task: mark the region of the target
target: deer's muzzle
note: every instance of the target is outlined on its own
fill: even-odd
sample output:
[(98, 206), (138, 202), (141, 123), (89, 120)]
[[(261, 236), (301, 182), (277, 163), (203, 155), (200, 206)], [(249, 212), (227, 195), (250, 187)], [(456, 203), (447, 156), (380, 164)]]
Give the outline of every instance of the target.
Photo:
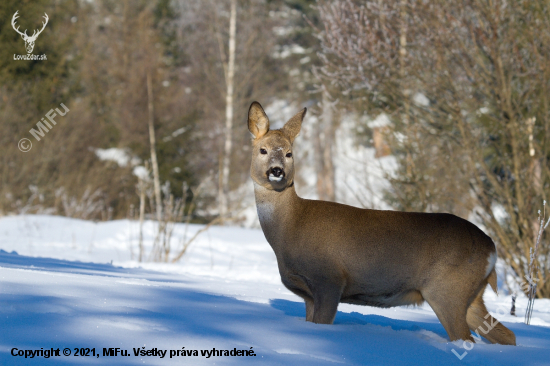
[(275, 182), (279, 182), (285, 177), (285, 173), (283, 169), (279, 167), (271, 167), (266, 173), (267, 176), (269, 181)]

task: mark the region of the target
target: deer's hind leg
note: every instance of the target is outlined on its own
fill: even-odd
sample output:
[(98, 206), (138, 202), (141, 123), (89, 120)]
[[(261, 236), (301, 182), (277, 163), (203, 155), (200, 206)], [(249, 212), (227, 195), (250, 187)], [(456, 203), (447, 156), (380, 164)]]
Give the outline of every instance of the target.
[(451, 341), (460, 340), (468, 340), (474, 342), (466, 318), (469, 302), (468, 297), (462, 296), (457, 288), (454, 292), (450, 291), (443, 291), (440, 287), (439, 290), (422, 292), (423, 297), (427, 301), (434, 311), (439, 320), (445, 329)]
[(483, 336), (492, 343), (497, 343), (507, 345), (516, 345), (516, 338), (514, 333), (489, 314), (484, 304), (483, 297), (484, 287), (479, 293), (468, 309), (467, 314), (467, 321), (470, 329), (478, 334)]

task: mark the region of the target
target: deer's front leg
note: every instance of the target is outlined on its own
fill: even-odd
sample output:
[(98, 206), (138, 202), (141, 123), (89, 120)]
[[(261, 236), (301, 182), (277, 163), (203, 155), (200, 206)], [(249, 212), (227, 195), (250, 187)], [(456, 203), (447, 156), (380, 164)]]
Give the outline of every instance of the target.
[(313, 318), (313, 323), (328, 324), (332, 324), (336, 315), (339, 302), (341, 298), (342, 290), (339, 286), (333, 286), (335, 285), (327, 286), (325, 283), (314, 295)]
[(313, 322), (314, 310), (314, 303), (313, 299), (309, 298), (305, 298), (304, 301), (305, 301), (306, 311), (306, 321)]

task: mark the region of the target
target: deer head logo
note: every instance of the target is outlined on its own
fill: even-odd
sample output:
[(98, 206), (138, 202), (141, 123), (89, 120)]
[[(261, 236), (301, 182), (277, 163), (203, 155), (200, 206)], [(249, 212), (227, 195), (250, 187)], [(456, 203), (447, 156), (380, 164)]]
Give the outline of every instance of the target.
[(47, 24), (49, 19), (46, 13), (45, 14), (44, 19), (45, 17), (45, 22), (43, 22), (43, 26), (41, 30), (37, 32), (35, 29), (31, 37), (26, 34), (27, 30), (24, 32), (19, 31), (19, 27), (18, 25), (16, 29), (16, 20), (19, 16), (17, 10), (16, 12), (13, 16), (12, 21), (11, 23), (14, 30), (21, 35), (25, 43), (25, 47), (27, 51), (28, 54), (32, 53), (34, 46), (36, 40), (38, 36), (44, 29)]

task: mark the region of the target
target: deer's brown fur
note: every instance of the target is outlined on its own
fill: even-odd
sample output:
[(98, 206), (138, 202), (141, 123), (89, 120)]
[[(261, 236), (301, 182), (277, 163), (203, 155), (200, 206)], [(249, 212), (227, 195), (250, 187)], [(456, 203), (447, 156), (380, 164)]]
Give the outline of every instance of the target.
[[(252, 153), (251, 176), (255, 186), (255, 195), (260, 223), (267, 240), (275, 252), (282, 281), (285, 286), (306, 301), (306, 321), (329, 324), (333, 322), (340, 302), (381, 307), (421, 304), (424, 300), (428, 302), (446, 330), (451, 341), (460, 339), (473, 341), (470, 331), (482, 325), (488, 313), (481, 296), (488, 282), (496, 290), (496, 274), (494, 270), (496, 257), (494, 242), (472, 223), (451, 214), (416, 213), (362, 209), (332, 202), (303, 199), (297, 196), (294, 185), (294, 163), (292, 153), (292, 143), (299, 132), (306, 109), (294, 115), (281, 130), (269, 130), (269, 120), (259, 103), (253, 102), (249, 110), (248, 128), (254, 136)], [(515, 333), (499, 324), (486, 334), (481, 334), (494, 343), (515, 345)]]

